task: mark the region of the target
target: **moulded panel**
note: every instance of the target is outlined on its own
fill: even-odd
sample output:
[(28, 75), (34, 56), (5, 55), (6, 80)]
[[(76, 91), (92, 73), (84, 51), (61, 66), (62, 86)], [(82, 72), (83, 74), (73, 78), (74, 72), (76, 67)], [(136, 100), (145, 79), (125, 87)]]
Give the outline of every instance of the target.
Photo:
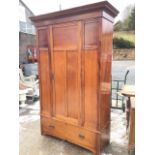
[(80, 98), (80, 85), (81, 87), (80, 78), (80, 74), (79, 57), (79, 53), (74, 51), (56, 51), (53, 53), (54, 59), (54, 85), (55, 91), (54, 89), (55, 99), (54, 104), (56, 117), (67, 120), (65, 119), (71, 120), (71, 118), (73, 122), (77, 122), (78, 118), (79, 118)]
[(91, 21), (87, 21), (84, 25), (84, 48), (88, 49), (91, 48), (98, 48), (99, 42), (99, 24), (98, 20), (95, 20)]
[(85, 87), (84, 85), (85, 93), (84, 91), (85, 97), (85, 101), (84, 99), (85, 105), (85, 126), (91, 128), (96, 129), (97, 127), (97, 121), (98, 117), (97, 113), (98, 103), (98, 61), (97, 56), (98, 52), (96, 51), (92, 51), (88, 50), (90, 51), (85, 52), (85, 76), (84, 74), (85, 80)]
[(53, 46), (54, 50), (76, 50), (78, 47), (78, 25), (74, 24), (60, 24), (62, 25), (57, 25), (53, 26)]
[(78, 52), (72, 52), (68, 51), (67, 54), (67, 80), (66, 78), (67, 86), (67, 109), (68, 117), (69, 117), (73, 118), (78, 119), (80, 98), (80, 74), (79, 61), (78, 54), (79, 56)]
[(39, 62), (40, 69), (40, 73), (39, 71), (40, 75), (39, 74), (40, 78), (40, 83), (41, 87), (39, 88), (41, 88), (40, 93), (41, 91), (41, 112), (44, 116), (45, 115), (49, 116), (51, 112), (51, 107), (50, 92), (51, 91), (50, 86), (50, 81), (49, 66), (49, 61), (48, 50), (41, 50), (41, 48), (39, 54), (40, 60), (40, 64)]
[(38, 31), (38, 43), (39, 47), (48, 47), (48, 36), (47, 29), (41, 29), (39, 30)]
[(53, 104), (54, 104), (55, 110), (55, 115), (58, 116), (67, 116), (66, 109), (67, 108), (66, 105), (66, 52), (57, 52), (56, 50), (53, 54), (54, 58), (53, 61), (54, 59), (54, 92), (53, 92), (55, 96), (55, 100)]

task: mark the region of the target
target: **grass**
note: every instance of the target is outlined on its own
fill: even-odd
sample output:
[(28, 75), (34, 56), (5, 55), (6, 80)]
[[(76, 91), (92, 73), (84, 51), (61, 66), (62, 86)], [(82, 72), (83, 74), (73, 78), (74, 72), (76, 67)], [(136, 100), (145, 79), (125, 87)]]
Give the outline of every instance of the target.
[(114, 32), (113, 37), (114, 38), (123, 38), (124, 39), (135, 43), (135, 32), (133, 31), (121, 31), (119, 32)]

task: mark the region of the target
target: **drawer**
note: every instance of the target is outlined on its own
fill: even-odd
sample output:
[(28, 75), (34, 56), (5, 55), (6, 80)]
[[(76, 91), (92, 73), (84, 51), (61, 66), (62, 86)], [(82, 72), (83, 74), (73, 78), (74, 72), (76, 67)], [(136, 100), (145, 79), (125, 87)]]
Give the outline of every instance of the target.
[(87, 148), (92, 149), (96, 148), (96, 138), (97, 140), (96, 136), (97, 138), (96, 134), (83, 128), (78, 127), (70, 125), (68, 125), (68, 131), (69, 131), (68, 133), (67, 140), (72, 142), (76, 144), (78, 144), (82, 146)]
[(53, 119), (43, 117), (41, 120), (42, 120), (41, 124), (42, 124), (43, 133), (60, 138), (81, 146), (90, 150), (94, 150), (96, 147), (96, 135), (95, 133), (90, 131), (83, 128), (68, 124), (69, 123), (60, 122), (62, 121), (52, 120)]
[(50, 135), (58, 137), (64, 139), (66, 139), (67, 134), (66, 133), (67, 129), (65, 123), (53, 120), (49, 118), (43, 118), (41, 119), (42, 123), (41, 121), (43, 131), (44, 133)]

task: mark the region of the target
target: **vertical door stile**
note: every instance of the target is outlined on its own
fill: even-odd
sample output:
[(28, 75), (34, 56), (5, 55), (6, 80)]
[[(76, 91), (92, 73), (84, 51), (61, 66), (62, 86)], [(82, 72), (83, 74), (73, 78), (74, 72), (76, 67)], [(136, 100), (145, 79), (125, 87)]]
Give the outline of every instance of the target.
[(52, 103), (52, 87), (51, 74), (52, 70), (51, 72), (51, 52), (52, 50), (51, 45), (50, 32), (50, 27), (47, 27), (47, 35), (48, 47), (48, 51), (49, 65), (49, 70), (50, 84), (50, 109), (49, 110), (51, 118), (52, 116), (52, 112), (53, 108)]
[(83, 34), (85, 34), (85, 29), (84, 26), (85, 22), (83, 20), (82, 25), (82, 32), (83, 30), (82, 34), (83, 33), (82, 36), (82, 40), (81, 38), (82, 42), (82, 126), (86, 125), (85, 124), (85, 50), (84, 46), (85, 42), (84, 39), (85, 41), (85, 35), (84, 36)]
[(50, 74), (51, 88), (51, 108), (52, 106), (51, 114), (54, 118), (55, 114), (55, 107), (56, 109), (55, 102), (55, 89), (54, 76), (53, 78), (54, 74), (54, 55), (53, 40), (53, 30), (51, 25), (49, 28), (49, 40), (50, 44), (49, 42), (50, 47), (49, 45), (50, 51), (50, 64), (51, 62), (50, 67)]
[(78, 48), (79, 52), (79, 60), (80, 74), (79, 73), (80, 83), (81, 83), (80, 86), (80, 94), (79, 99), (80, 97), (79, 112), (79, 124), (80, 126), (84, 126), (84, 114), (85, 116), (84, 111), (85, 111), (84, 108), (84, 67), (83, 69), (84, 65), (84, 60), (83, 53), (84, 53), (83, 49), (83, 45), (84, 37), (83, 39), (84, 29), (84, 23), (85, 22), (81, 21), (79, 23), (79, 50)]
[(97, 112), (98, 116), (97, 114), (97, 128), (100, 132), (100, 121), (101, 121), (100, 117), (101, 111), (100, 112), (101, 108), (101, 102), (100, 89), (101, 75), (101, 61), (102, 49), (101, 45), (102, 39), (102, 22), (100, 18), (99, 20), (99, 36), (98, 51), (98, 84), (97, 95), (98, 99), (97, 104), (98, 102)]
[[(79, 20), (78, 25), (78, 66), (80, 69), (79, 68), (80, 72), (78, 76), (79, 80), (78, 80), (80, 83), (79, 87), (81, 87), (81, 36), (82, 38), (81, 33), (81, 23)], [(79, 94), (79, 106), (78, 119), (78, 123), (81, 127), (81, 123), (82, 121), (80, 117), (82, 113), (81, 109), (82, 105), (81, 94), (81, 88), (79, 88), (80, 93)]]
[(68, 83), (67, 70), (67, 63), (68, 65), (67, 58), (67, 50), (64, 50), (65, 54), (65, 59), (66, 63), (64, 64), (65, 66), (65, 76), (64, 74), (65, 78), (64, 76), (65, 84), (65, 90), (64, 88), (65, 93), (64, 91), (65, 97), (65, 116), (68, 117), (68, 88), (67, 87)]

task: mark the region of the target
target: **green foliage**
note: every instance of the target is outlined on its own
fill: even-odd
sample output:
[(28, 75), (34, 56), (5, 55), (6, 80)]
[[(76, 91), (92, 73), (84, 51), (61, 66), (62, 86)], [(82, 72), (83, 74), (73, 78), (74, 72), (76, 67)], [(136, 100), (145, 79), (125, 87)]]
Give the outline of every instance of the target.
[(128, 25), (129, 21), (129, 18), (126, 18), (123, 23), (123, 31), (128, 31), (129, 29)]
[(115, 31), (113, 35), (113, 38), (122, 38), (126, 40), (128, 40), (135, 43), (135, 32), (133, 31), (116, 31), (118, 32)]
[(122, 38), (113, 38), (113, 47), (116, 48), (134, 48), (135, 47), (134, 42), (127, 40), (121, 37)]
[(135, 6), (132, 10), (130, 15), (129, 18), (128, 26), (129, 30), (135, 30)]
[[(126, 18), (122, 21), (115, 22), (117, 23), (114, 25), (114, 31), (128, 31), (135, 30), (135, 7), (129, 8), (131, 6), (128, 6), (127, 9), (128, 9), (127, 13), (129, 13), (124, 17)], [(130, 10), (132, 11), (129, 11)]]
[(118, 21), (114, 26), (114, 31), (122, 31), (123, 29), (123, 23), (120, 21)]

